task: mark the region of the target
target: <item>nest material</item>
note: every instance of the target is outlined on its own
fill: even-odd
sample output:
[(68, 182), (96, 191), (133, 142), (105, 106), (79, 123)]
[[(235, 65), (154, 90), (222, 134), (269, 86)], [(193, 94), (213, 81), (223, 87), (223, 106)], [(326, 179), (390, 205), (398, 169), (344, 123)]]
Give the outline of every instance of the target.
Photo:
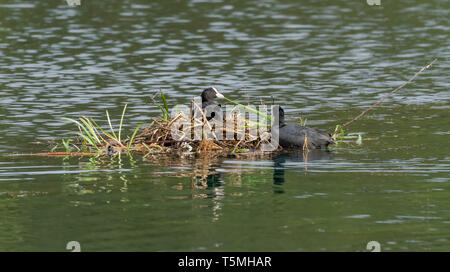
[[(162, 153), (203, 154), (210, 154), (212, 153), (224, 155), (235, 154), (259, 154), (263, 153), (260, 149), (261, 143), (270, 143), (270, 132), (266, 128), (262, 129), (244, 118), (239, 112), (235, 112), (225, 118), (222, 123), (215, 122), (216, 120), (208, 121), (204, 113), (197, 104), (193, 103), (193, 106), (199, 109), (199, 113), (194, 116), (187, 117), (185, 113), (181, 112), (172, 119), (166, 120), (160, 117), (154, 119), (136, 138), (133, 144), (133, 149), (147, 154), (154, 153)], [(233, 135), (232, 139), (228, 139)]]

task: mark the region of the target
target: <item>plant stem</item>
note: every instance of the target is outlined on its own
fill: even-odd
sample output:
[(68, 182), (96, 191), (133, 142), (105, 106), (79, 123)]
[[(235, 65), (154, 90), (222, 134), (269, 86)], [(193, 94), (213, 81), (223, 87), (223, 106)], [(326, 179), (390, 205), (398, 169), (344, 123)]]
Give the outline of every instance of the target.
[(368, 108), (362, 112), (357, 116), (351, 120), (347, 122), (341, 126), (342, 128), (347, 126), (358, 120), (363, 117), (366, 113), (373, 109), (387, 98), (410, 83), (422, 72), (427, 69), (431, 67), (437, 60), (438, 59), (434, 59), (431, 63), (421, 69), (412, 76), (409, 80), (398, 87), (386, 95), (384, 96), (375, 103), (373, 104)]

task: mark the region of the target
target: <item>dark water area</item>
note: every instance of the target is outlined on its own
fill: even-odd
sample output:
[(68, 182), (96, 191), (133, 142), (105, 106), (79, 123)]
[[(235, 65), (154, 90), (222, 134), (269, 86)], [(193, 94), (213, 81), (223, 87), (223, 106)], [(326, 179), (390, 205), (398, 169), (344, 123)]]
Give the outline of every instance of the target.
[[(295, 1), (291, 0), (235, 1), (137, 1), (81, 1), (81, 6), (71, 7), (64, 1), (0, 0), (0, 251), (66, 251), (67, 241), (79, 241), (82, 251), (365, 251), (368, 241), (379, 241), (382, 251), (450, 251), (450, 90), (450, 45), (449, 2), (444, 0), (418, 1), (381, 1), (381, 6), (370, 6), (364, 1)], [(111, 158), (63, 158), (10, 155), (50, 151), (45, 141), (66, 139), (77, 131), (74, 125), (60, 118), (90, 116), (107, 128), (105, 109), (110, 112), (113, 123), (118, 124), (123, 106), (129, 104), (124, 123), (125, 134), (130, 134), (137, 125), (161, 114), (150, 98), (160, 89), (165, 92), (169, 105), (186, 104), (206, 87), (214, 86), (231, 99), (245, 103), (275, 102), (283, 106), (289, 123), (297, 123), (299, 117), (306, 118), (308, 125), (332, 132), (336, 126), (349, 120), (436, 58), (437, 62), (407, 86), (345, 131), (362, 135), (362, 143), (345, 143), (326, 151), (284, 153), (252, 158), (209, 159), (130, 155), (125, 154)]]

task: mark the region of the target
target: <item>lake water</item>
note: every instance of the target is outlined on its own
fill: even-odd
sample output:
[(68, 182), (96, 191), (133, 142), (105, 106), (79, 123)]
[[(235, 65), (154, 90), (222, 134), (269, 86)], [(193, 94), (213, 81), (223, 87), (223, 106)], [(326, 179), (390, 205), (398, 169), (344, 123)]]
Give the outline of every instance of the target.
[[(381, 6), (370, 6), (364, 1), (296, 1), (292, 0), (208, 1), (197, 0), (169, 1), (81, 1), (81, 6), (69, 7), (65, 1), (0, 0), (0, 251), (66, 251), (67, 241), (79, 241), (82, 251), (365, 251), (368, 241), (379, 241), (382, 251), (450, 251), (450, 79), (449, 2), (445, 0), (415, 1), (381, 1)], [(290, 153), (256, 158), (204, 159), (176, 159), (159, 156), (123, 155), (111, 158), (14, 156), (10, 155), (50, 151), (45, 142), (73, 136), (77, 129), (61, 117), (89, 116), (106, 126), (105, 109), (110, 111), (114, 123), (118, 124), (122, 108), (129, 104), (124, 126), (128, 135), (141, 122), (148, 122), (161, 113), (150, 99), (160, 88), (165, 92), (170, 105), (187, 104), (206, 87), (214, 86), (228, 97), (243, 103), (275, 100), (285, 108), (288, 121), (295, 124), (300, 116), (307, 119), (307, 125), (332, 132), (336, 125), (348, 121), (385, 94), (404, 82), (437, 57), (437, 62), (411, 83), (345, 131), (363, 135), (362, 144), (343, 143), (330, 152)]]

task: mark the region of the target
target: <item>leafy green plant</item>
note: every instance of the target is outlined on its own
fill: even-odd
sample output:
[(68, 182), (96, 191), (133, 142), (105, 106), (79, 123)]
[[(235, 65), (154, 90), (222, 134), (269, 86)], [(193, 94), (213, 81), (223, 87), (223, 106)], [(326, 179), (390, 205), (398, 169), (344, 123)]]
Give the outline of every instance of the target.
[(362, 144), (362, 137), (359, 133), (358, 138), (356, 142), (359, 146), (360, 145)]
[(50, 152), (54, 152), (59, 146), (59, 144), (56, 144), (55, 146), (51, 148)]
[(72, 151), (70, 147), (70, 140), (71, 142), (70, 137), (69, 140), (68, 138), (66, 142), (63, 138), (62, 140), (62, 144), (65, 149), (66, 152), (70, 152)]
[(334, 132), (332, 136), (333, 140), (342, 140), (345, 135), (345, 133), (341, 125), (336, 125), (335, 131)]
[(299, 122), (301, 127), (305, 127), (306, 125), (307, 119), (303, 119), (302, 117), (299, 117)]
[(167, 118), (169, 117), (169, 110), (168, 106), (167, 101), (163, 92), (161, 91), (163, 90), (160, 90), (161, 96), (161, 98), (163, 102), (164, 108)]
[(101, 151), (99, 146), (103, 143), (102, 142), (99, 137), (98, 133), (94, 127), (93, 123), (87, 118), (85, 117), (80, 117), (78, 121), (74, 119), (64, 117), (61, 119), (65, 120), (70, 121), (76, 124), (77, 124), (80, 129), (80, 132), (76, 133), (83, 139), (84, 139), (84, 143), (88, 143), (92, 146), (99, 151)]
[(125, 114), (127, 106), (127, 104), (125, 104), (122, 114), (120, 121), (119, 129), (118, 134), (118, 142), (121, 143), (121, 136), (123, 121)]
[(98, 129), (100, 129), (103, 133), (105, 135), (109, 138), (113, 140), (119, 145), (122, 147), (125, 147), (121, 140), (121, 138), (123, 122), (125, 115), (127, 107), (127, 104), (125, 104), (122, 113), (120, 120), (118, 133), (118, 137), (117, 135), (112, 125), (112, 124), (108, 110), (106, 110), (107, 119), (111, 132), (111, 134), (102, 129), (98, 124), (94, 122), (94, 123)]
[[(127, 107), (127, 103), (123, 109), (119, 125), (118, 131), (118, 135), (114, 129), (108, 110), (106, 110), (106, 115), (108, 123), (110, 129), (110, 133), (107, 132), (92, 119), (85, 117), (81, 117), (77, 120), (70, 118), (61, 118), (64, 120), (70, 121), (76, 124), (79, 128), (80, 132), (76, 133), (83, 139), (82, 149), (88, 151), (89, 149), (87, 145), (91, 146), (100, 152), (102, 147), (110, 143), (102, 137), (102, 134), (108, 138), (116, 142), (120, 147), (124, 148), (131, 149), (133, 143), (136, 135), (140, 128), (144, 123), (137, 126), (132, 135), (126, 146), (122, 143), (122, 139), (123, 123), (125, 116)], [(69, 153), (71, 149), (70, 144), (70, 139), (66, 140), (68, 141), (62, 140), (62, 145)], [(77, 147), (78, 151), (80, 149)]]
[[(160, 96), (163, 104), (161, 105), (155, 105), (161, 110), (162, 116), (162, 118), (165, 120), (169, 120), (170, 114), (169, 115), (169, 110), (166, 98), (162, 90), (160, 88)], [(152, 99), (154, 104), (158, 104), (157, 103), (153, 97), (150, 98)]]
[(131, 147), (134, 141), (134, 139), (139, 129), (144, 123), (144, 122), (140, 124), (139, 124), (134, 131), (127, 145), (127, 149), (131, 149)]
[(362, 138), (361, 134), (355, 135), (346, 135), (344, 130), (341, 125), (337, 125), (335, 129), (335, 131), (332, 136), (333, 140), (334, 140), (338, 143), (340, 143), (344, 141), (345, 140), (351, 140), (356, 139), (356, 144), (361, 145), (362, 143)]
[(230, 148), (231, 153), (232, 152), (239, 153), (245, 153), (251, 151), (247, 148), (241, 148), (241, 149), (233, 147), (234, 148)]

